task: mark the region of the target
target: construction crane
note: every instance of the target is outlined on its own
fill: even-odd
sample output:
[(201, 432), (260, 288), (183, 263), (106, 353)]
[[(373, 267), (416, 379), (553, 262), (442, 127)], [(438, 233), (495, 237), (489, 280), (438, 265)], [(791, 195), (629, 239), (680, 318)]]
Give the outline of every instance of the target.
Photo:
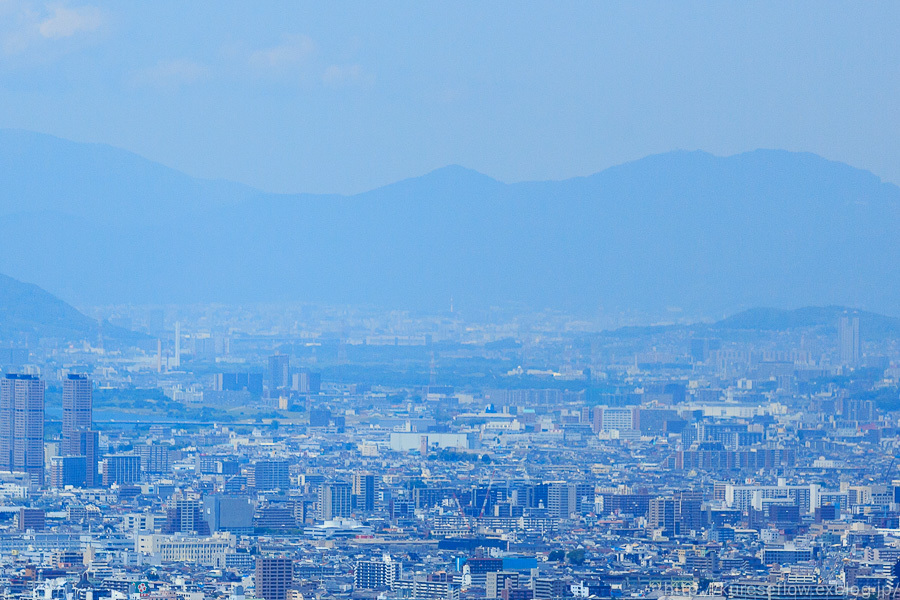
[(480, 512), (477, 518), (481, 518), (484, 516), (488, 502), (491, 493), (493, 482), (497, 472), (496, 467), (492, 472), (485, 495)]

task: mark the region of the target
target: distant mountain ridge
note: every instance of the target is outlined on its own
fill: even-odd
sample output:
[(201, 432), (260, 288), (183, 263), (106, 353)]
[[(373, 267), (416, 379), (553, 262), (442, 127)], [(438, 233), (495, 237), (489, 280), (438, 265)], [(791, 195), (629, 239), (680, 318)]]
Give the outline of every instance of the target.
[(6, 242), (0, 247), (0, 271), (38, 284), (79, 304), (110, 303), (305, 301), (358, 304), (434, 311), (450, 304), (480, 308), (507, 304), (589, 313), (633, 310), (659, 314), (674, 306), (694, 316), (731, 313), (754, 306), (843, 305), (899, 315), (900, 249), (895, 232), (900, 224), (900, 189), (867, 172), (809, 154), (764, 149), (728, 157), (680, 151), (649, 157), (586, 176), (562, 181), (506, 184), (456, 165), (353, 196), (266, 194), (238, 184), (199, 180), (108, 146), (75, 143), (33, 133), (0, 131), (0, 222)]
[(113, 222), (124, 217), (135, 219), (157, 219), (174, 210), (201, 210), (226, 206), (260, 194), (257, 190), (233, 182), (197, 179), (129, 152), (103, 144), (84, 144), (21, 130), (6, 130), (0, 132), (0, 215), (32, 212), (61, 214)]
[(790, 310), (770, 308), (758, 308), (746, 310), (714, 323), (710, 328), (721, 330), (751, 330), (784, 331), (807, 328), (837, 329), (839, 319), (843, 316), (859, 318), (860, 336), (866, 339), (880, 339), (900, 336), (900, 319), (871, 312), (838, 306), (827, 306), (825, 307), (807, 307)]
[(35, 343), (42, 339), (53, 338), (64, 342), (87, 341), (97, 346), (102, 340), (117, 345), (127, 343), (147, 342), (148, 337), (113, 325), (107, 322), (101, 323), (83, 314), (70, 305), (35, 285), (21, 282), (0, 274), (0, 341), (16, 344)]
[(859, 318), (860, 338), (871, 341), (900, 337), (900, 318), (893, 317), (843, 306), (812, 306), (793, 309), (781, 309), (766, 307), (761, 307), (744, 310), (715, 322), (698, 322), (690, 324), (673, 324), (638, 326), (627, 326), (606, 331), (601, 334), (608, 337), (629, 338), (640, 338), (672, 331), (688, 331), (701, 336), (722, 336), (727, 337), (738, 332), (788, 332), (800, 330), (818, 330), (823, 333), (836, 335), (840, 318), (844, 316)]

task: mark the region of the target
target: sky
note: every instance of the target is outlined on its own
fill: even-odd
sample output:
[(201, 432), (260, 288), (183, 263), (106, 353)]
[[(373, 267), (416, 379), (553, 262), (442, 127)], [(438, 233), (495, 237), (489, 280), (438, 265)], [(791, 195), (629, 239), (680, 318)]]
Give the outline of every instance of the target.
[(507, 182), (565, 178), (588, 174), (646, 155), (678, 149), (702, 149), (722, 156), (763, 147), (813, 152), (869, 170), (889, 181), (900, 183), (900, 2), (643, 2), (403, 2), (264, 2), (198, 1), (108, 2), (0, 0), (0, 127), (27, 129), (74, 140), (112, 144), (198, 177), (230, 179), (273, 192), (355, 193), (456, 163)]

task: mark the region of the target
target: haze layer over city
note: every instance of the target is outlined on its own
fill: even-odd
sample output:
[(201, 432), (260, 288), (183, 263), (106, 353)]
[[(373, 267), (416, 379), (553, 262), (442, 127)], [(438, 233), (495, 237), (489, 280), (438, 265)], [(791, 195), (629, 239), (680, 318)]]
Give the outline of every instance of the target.
[(0, 596), (4, 600), (616, 600), (900, 600), (900, 243), (899, 4), (839, 2), (392, 2), (152, 2), (0, 0)]

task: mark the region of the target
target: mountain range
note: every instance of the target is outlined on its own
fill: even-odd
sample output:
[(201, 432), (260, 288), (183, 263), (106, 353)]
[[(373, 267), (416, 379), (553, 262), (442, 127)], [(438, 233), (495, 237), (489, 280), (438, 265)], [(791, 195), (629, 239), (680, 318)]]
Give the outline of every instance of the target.
[(726, 157), (683, 151), (661, 154), (570, 180), (506, 184), (456, 165), (356, 195), (271, 195), (234, 182), (200, 180), (110, 146), (77, 143), (30, 132), (2, 130), (0, 134), (0, 271), (41, 286), (79, 304), (194, 302), (308, 301), (429, 310), (448, 307), (451, 297), (457, 306), (515, 305), (583, 312), (632, 310), (720, 316), (753, 306), (849, 305), (886, 313), (900, 313), (897, 229), (900, 224), (900, 189), (873, 174), (811, 154), (764, 149)]

